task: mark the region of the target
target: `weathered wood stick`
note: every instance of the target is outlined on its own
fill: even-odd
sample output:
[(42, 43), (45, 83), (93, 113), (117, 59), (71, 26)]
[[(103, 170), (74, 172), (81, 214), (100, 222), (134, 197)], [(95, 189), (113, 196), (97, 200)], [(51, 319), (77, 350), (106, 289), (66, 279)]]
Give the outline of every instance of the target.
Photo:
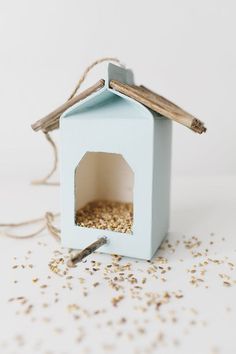
[(199, 120), (168, 100), (163, 97), (156, 94), (143, 86), (140, 87), (135, 85), (131, 86), (120, 82), (116, 80), (110, 80), (110, 87), (117, 91), (122, 93), (129, 97), (130, 97), (141, 103), (154, 111), (187, 127), (200, 134), (206, 131), (203, 123)]
[(79, 262), (80, 262), (86, 257), (95, 251), (103, 245), (107, 243), (107, 238), (105, 237), (101, 237), (96, 241), (91, 244), (87, 247), (81, 251), (72, 256), (70, 260), (68, 260), (67, 265), (69, 267), (73, 267)]
[(55, 129), (60, 126), (59, 125), (59, 119), (63, 112), (72, 106), (76, 103), (86, 98), (104, 86), (105, 82), (102, 78), (95, 84), (84, 91), (78, 95), (77, 95), (72, 98), (43, 118), (37, 121), (33, 124), (31, 126), (33, 130), (37, 131), (42, 130), (45, 132)]
[(150, 96), (154, 101), (156, 100), (160, 102), (167, 110), (171, 111), (175, 111), (177, 115), (184, 116), (188, 117), (190, 123), (190, 121), (192, 122), (190, 127), (188, 126), (191, 129), (196, 132), (200, 134), (204, 132), (207, 130), (203, 122), (198, 119), (181, 108), (172, 102), (168, 100), (164, 97), (152, 91), (143, 85), (141, 85), (140, 88), (148, 93)]

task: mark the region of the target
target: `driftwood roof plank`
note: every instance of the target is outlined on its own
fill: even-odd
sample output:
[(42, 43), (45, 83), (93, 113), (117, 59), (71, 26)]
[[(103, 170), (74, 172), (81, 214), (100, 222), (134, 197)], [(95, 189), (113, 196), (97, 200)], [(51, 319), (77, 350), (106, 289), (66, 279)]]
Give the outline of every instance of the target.
[(173, 120), (187, 127), (200, 134), (206, 131), (203, 123), (198, 119), (185, 111), (170, 101), (159, 95), (155, 93), (143, 86), (128, 85), (120, 82), (116, 80), (111, 80), (110, 87), (119, 92), (124, 94), (129, 97), (134, 99), (149, 108), (165, 117)]
[(59, 119), (62, 114), (69, 108), (73, 106), (75, 104), (91, 95), (93, 93), (99, 90), (103, 87), (104, 87), (105, 81), (102, 79), (95, 84), (84, 91), (78, 95), (75, 96), (67, 101), (62, 105), (41, 119), (37, 121), (31, 126), (33, 130), (37, 131), (41, 130), (45, 132), (48, 132), (58, 128), (59, 126)]

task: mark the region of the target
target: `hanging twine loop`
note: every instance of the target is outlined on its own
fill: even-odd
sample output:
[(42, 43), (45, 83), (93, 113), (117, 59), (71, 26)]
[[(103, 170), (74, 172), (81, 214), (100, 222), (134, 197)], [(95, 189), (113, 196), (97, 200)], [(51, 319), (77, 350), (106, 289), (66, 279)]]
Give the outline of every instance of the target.
[[(44, 231), (44, 230), (48, 230), (51, 236), (53, 236), (57, 241), (61, 239), (60, 236), (60, 229), (56, 227), (53, 223), (57, 217), (61, 214), (57, 213), (53, 213), (47, 211), (43, 217), (36, 219), (30, 219), (26, 221), (17, 223), (0, 223), (0, 228), (4, 228), (3, 234), (8, 237), (16, 239), (21, 239), (32, 238), (38, 235)], [(51, 171), (44, 177), (40, 179), (30, 182), (34, 185), (44, 185), (55, 186), (59, 185), (59, 182), (55, 182), (49, 181), (56, 171), (58, 166), (58, 153), (57, 146), (48, 132), (44, 132), (45, 138), (52, 148), (54, 157), (53, 164)], [(90, 65), (86, 68), (75, 87), (70, 95), (68, 99), (69, 100), (75, 96), (80, 88), (82, 84), (86, 79), (90, 71), (96, 66), (101, 63), (110, 61), (111, 62), (115, 62), (121, 65), (119, 60), (117, 58), (109, 57), (105, 57), (95, 61)], [(41, 223), (42, 225), (39, 229), (32, 233), (20, 235), (14, 234), (7, 230), (18, 228), (25, 226), (37, 224), (37, 223)]]
[(92, 69), (99, 64), (103, 63), (104, 62), (115, 62), (121, 65), (121, 63), (119, 59), (112, 57), (106, 57), (99, 59), (95, 61), (85, 69), (85, 70), (75, 87), (68, 99), (69, 100), (75, 96), (82, 84), (85, 80), (87, 77), (87, 76)]

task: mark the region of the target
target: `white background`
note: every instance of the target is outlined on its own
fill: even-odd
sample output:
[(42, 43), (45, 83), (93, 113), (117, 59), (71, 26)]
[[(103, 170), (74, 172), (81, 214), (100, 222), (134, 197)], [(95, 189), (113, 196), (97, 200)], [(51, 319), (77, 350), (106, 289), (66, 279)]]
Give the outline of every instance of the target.
[[(176, 251), (167, 247), (157, 252), (157, 256), (165, 256), (171, 269), (166, 275), (166, 282), (161, 282), (159, 269), (157, 279), (147, 272), (150, 263), (123, 258), (122, 263), (131, 263), (131, 270), (141, 286), (139, 306), (146, 306), (145, 294), (150, 291), (157, 295), (167, 291), (171, 293), (171, 300), (158, 311), (150, 306), (145, 314), (137, 310), (132, 296), (133, 286), (128, 282), (123, 283), (125, 298), (115, 309), (110, 300), (119, 294), (109, 286), (101, 270), (90, 276), (85, 268), (94, 260), (100, 262), (103, 270), (111, 261), (111, 256), (96, 253), (70, 272), (73, 291), (69, 290), (67, 278), (59, 277), (49, 270), (48, 265), (56, 249), (61, 250), (60, 245), (45, 232), (36, 238), (21, 241), (0, 236), (0, 267), (1, 271), (0, 312), (0, 352), (6, 354), (70, 354), (117, 353), (154, 354), (159, 351), (168, 354), (178, 353), (209, 354), (235, 354), (236, 303), (235, 299), (236, 277), (236, 225), (235, 220), (236, 198), (235, 176), (236, 170), (236, 107), (235, 103), (236, 63), (235, 35), (236, 31), (236, 2), (228, 0), (119, 1), (31, 0), (0, 0), (0, 222), (14, 222), (42, 216), (46, 210), (59, 211), (59, 188), (29, 186), (30, 180), (44, 176), (52, 164), (51, 152), (42, 135), (31, 130), (30, 124), (64, 102), (69, 95), (86, 66), (99, 57), (114, 55), (134, 71), (137, 84), (143, 84), (172, 100), (205, 122), (208, 132), (202, 136), (174, 123), (173, 137), (171, 224), (168, 239)], [(191, 284), (189, 269), (197, 268), (197, 275), (204, 279), (197, 287)], [(83, 88), (99, 79), (103, 70), (99, 66), (89, 77)], [(185, 240), (193, 241), (192, 236), (196, 236), (199, 244), (190, 249), (186, 246)], [(25, 305), (8, 299), (24, 295), (27, 299)], [(224, 286), (220, 273), (230, 277), (230, 286)], [(177, 300), (172, 294), (176, 290), (183, 292), (183, 298)], [(96, 316), (86, 314), (103, 308), (107, 311)], [(71, 313), (67, 308), (75, 303), (81, 308)], [(204, 277), (200, 272), (203, 268), (199, 264), (208, 261)], [(156, 343), (156, 337), (163, 333), (164, 341)], [(77, 338), (81, 331), (85, 335), (79, 344)], [(122, 317), (128, 318), (125, 326), (119, 322)], [(28, 230), (18, 230), (19, 234), (33, 231), (31, 226)], [(31, 303), (33, 307), (29, 314), (24, 312)], [(145, 336), (138, 331), (140, 326), (145, 328)], [(142, 285), (140, 279), (147, 276), (147, 283)], [(88, 297), (83, 296), (84, 286), (88, 290)], [(192, 252), (200, 252), (201, 256), (194, 258)], [(47, 287), (43, 295), (41, 286), (46, 283)], [(60, 301), (54, 304), (55, 291)], [(35, 285), (31, 280), (35, 277), (40, 279)], [(113, 321), (113, 327), (107, 327), (107, 321)], [(97, 288), (92, 287), (95, 281), (101, 283)], [(79, 282), (80, 276), (85, 279), (84, 285)], [(133, 334), (133, 340), (129, 340), (127, 334)], [(59, 141), (57, 132), (53, 135)], [(116, 334), (122, 330), (122, 337)], [(78, 321), (74, 315), (80, 315)], [(174, 315), (176, 322), (171, 322)]]
[[(213, 175), (234, 174), (236, 170), (236, 141), (235, 137), (236, 121), (235, 89), (236, 83), (236, 49), (235, 42), (236, 24), (235, 20), (236, 10), (235, 1), (206, 0), (152, 1), (108, 1), (44, 0), (38, 1), (24, 0), (20, 1), (0, 0), (0, 99), (1, 103), (0, 154), (0, 178), (14, 174), (17, 167), (17, 174), (29, 177), (38, 176), (38, 172), (46, 171), (50, 165), (51, 157), (41, 135), (33, 132), (30, 127), (31, 123), (46, 114), (64, 101), (70, 93), (86, 66), (99, 57), (114, 56), (133, 69), (138, 84), (143, 84), (167, 97), (204, 121), (208, 129), (207, 135), (199, 136), (181, 126), (174, 125), (173, 158), (173, 178), (177, 175)], [(90, 77), (86, 84), (94, 82), (101, 76), (99, 67)]]

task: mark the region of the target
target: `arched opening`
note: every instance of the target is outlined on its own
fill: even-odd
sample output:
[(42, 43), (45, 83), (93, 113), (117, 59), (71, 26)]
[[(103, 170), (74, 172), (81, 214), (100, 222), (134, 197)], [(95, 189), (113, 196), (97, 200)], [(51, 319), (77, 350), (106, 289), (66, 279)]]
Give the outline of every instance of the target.
[(133, 219), (133, 199), (134, 173), (126, 161), (121, 154), (98, 152), (87, 152), (80, 161), (75, 172), (75, 224), (84, 227), (107, 230), (130, 234), (132, 233)]

